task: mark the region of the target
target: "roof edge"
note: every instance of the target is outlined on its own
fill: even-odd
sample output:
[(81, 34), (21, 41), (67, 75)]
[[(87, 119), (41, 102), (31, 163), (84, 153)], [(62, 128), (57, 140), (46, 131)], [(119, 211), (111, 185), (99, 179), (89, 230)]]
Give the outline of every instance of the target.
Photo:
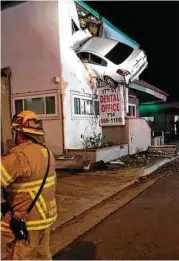
[[(113, 29), (118, 33), (122, 35), (122, 36), (126, 38), (126, 40), (127, 40), (136, 45), (136, 47), (139, 47), (139, 44), (131, 38), (126, 34), (119, 29), (115, 26), (112, 23), (102, 16), (102, 21), (112, 28)], [(99, 13), (92, 8), (84, 2), (80, 0), (75, 0), (75, 2), (76, 2), (88, 11), (97, 18), (101, 17), (100, 16)]]
[(143, 80), (135, 80), (134, 83), (135, 83), (142, 86), (146, 88), (148, 88), (152, 90), (160, 93), (166, 96), (169, 96), (169, 94), (157, 87)]

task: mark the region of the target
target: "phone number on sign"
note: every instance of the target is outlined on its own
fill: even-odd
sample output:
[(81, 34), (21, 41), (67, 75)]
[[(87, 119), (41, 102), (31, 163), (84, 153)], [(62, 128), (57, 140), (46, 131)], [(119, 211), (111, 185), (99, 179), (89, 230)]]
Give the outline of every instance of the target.
[(108, 119), (110, 118), (105, 118), (100, 120), (100, 123), (102, 124), (106, 123), (104, 124), (113, 123), (121, 123), (122, 122), (122, 118), (120, 117), (118, 118), (112, 118)]

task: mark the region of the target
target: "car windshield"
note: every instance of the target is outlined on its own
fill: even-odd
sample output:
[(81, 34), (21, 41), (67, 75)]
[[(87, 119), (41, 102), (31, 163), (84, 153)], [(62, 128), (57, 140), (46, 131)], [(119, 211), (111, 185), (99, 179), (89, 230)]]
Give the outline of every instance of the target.
[(128, 58), (133, 51), (133, 48), (125, 44), (118, 42), (120, 43), (116, 44), (114, 48), (109, 52), (105, 55), (106, 58), (112, 62), (117, 65), (120, 64)]

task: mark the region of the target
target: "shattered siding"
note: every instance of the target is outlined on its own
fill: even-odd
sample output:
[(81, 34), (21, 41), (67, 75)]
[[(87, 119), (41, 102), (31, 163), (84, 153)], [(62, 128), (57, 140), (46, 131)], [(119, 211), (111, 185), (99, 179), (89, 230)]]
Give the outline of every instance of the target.
[[(89, 6), (86, 2), (79, 0), (75, 0), (76, 3), (86, 10), (86, 14), (89, 13), (91, 14), (91, 18), (93, 15), (93, 19), (97, 20), (98, 22), (100, 19), (103, 23), (103, 34), (100, 36), (116, 40), (128, 45), (134, 48), (139, 48), (139, 44), (132, 39), (127, 35), (120, 30), (120, 29), (116, 27), (106, 19), (99, 14), (99, 13)], [(120, 9), (119, 11), (119, 16), (120, 14)]]

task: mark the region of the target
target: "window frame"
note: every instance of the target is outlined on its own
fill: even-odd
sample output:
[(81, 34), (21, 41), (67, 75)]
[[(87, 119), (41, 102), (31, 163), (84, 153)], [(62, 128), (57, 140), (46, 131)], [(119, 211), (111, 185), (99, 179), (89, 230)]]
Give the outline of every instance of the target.
[[(72, 107), (71, 109), (72, 113), (72, 119), (82, 119), (95, 118), (99, 116), (95, 114), (95, 107), (94, 103), (92, 104), (93, 108), (93, 114), (89, 115), (91, 114), (75, 114), (75, 101), (74, 103), (75, 98), (77, 98), (81, 100), (81, 99), (84, 100), (88, 100), (93, 101), (92, 96), (91, 98), (90, 94), (81, 94), (71, 93), (71, 99), (72, 103), (71, 101)], [(98, 101), (98, 99), (93, 100), (96, 101), (94, 100)]]
[[(43, 114), (37, 114), (38, 116), (42, 118), (53, 117), (57, 117), (58, 115), (58, 111), (57, 98), (57, 94), (53, 94), (55, 93), (51, 94), (37, 95), (22, 96), (14, 97), (12, 100), (13, 111), (14, 115), (16, 113), (15, 106), (15, 101), (18, 100), (22, 100), (23, 102), (23, 111), (24, 109), (24, 100), (28, 99), (37, 98), (43, 98), (44, 102), (44, 111), (45, 113)], [(46, 114), (46, 101), (46, 97), (55, 97), (55, 113), (51, 114)]]
[(137, 118), (137, 108), (136, 104), (130, 103), (128, 103), (128, 114), (129, 112), (129, 108), (130, 106), (135, 108), (135, 116), (128, 116), (127, 114), (127, 118)]

